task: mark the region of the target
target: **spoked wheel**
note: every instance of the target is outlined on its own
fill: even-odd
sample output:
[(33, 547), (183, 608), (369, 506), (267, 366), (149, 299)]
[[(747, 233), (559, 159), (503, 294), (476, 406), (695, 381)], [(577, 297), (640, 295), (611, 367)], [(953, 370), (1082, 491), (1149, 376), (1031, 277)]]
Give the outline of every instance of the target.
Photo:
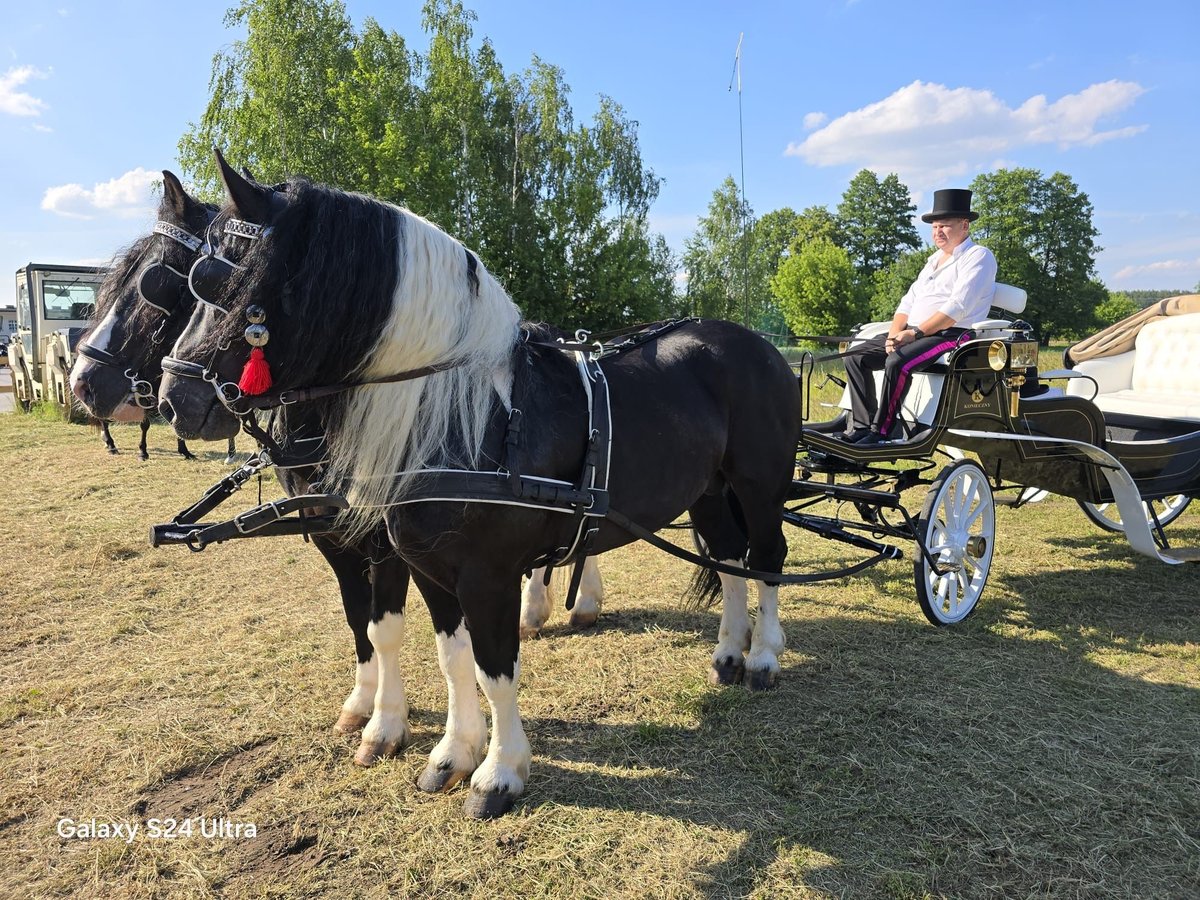
[[(1191, 500), (1189, 496), (1180, 494), (1149, 501), (1142, 501), (1148, 523), (1153, 527), (1155, 516), (1160, 526), (1165, 526), (1174, 520), (1185, 511)], [(1119, 533), (1124, 533), (1124, 527), (1118, 507), (1116, 503), (1094, 504), (1079, 500), (1079, 506), (1091, 521), (1104, 530)], [(1151, 516), (1151, 507), (1155, 515)]]
[(995, 533), (995, 509), (991, 487), (983, 470), (973, 460), (961, 459), (944, 468), (931, 487), (917, 524), (917, 539), (928, 555), (920, 553), (914, 564), (914, 578), (917, 596), (924, 614), (932, 624), (940, 626), (961, 622), (973, 612), (986, 584), (993, 553)]

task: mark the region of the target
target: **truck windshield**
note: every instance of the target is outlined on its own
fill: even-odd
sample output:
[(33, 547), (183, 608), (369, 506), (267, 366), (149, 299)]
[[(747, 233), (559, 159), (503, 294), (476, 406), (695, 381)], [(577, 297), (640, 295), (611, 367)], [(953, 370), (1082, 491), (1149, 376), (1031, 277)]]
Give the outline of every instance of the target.
[(48, 279), (43, 282), (43, 292), (44, 315), (46, 320), (87, 320), (94, 310), (97, 284), (76, 279), (52, 280)]

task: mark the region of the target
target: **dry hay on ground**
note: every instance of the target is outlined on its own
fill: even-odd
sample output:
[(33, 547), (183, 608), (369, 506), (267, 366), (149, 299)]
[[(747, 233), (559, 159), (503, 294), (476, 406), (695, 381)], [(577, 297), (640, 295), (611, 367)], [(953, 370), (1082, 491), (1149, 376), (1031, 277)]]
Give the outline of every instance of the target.
[[(413, 706), (414, 745), (401, 756), (364, 771), (351, 764), (352, 744), (329, 730), (352, 679), (352, 649), (332, 578), (312, 548), (290, 539), (233, 543), (198, 554), (146, 544), (147, 524), (167, 518), (225, 471), (215, 448), (191, 465), (173, 458), (169, 431), (153, 428), (151, 462), (105, 454), (87, 430), (9, 415), (0, 418), (0, 458), (11, 485), (0, 531), (5, 577), (0, 658), (0, 892), (6, 896), (215, 896), (828, 897), (1014, 896), (1175, 897), (1200, 894), (1200, 572), (1165, 568), (1132, 555), (1120, 537), (1099, 533), (1064, 499), (999, 514), (997, 556), (983, 605), (975, 617), (952, 630), (928, 627), (914, 602), (910, 565), (896, 562), (852, 580), (781, 592), (788, 647), (779, 689), (763, 695), (712, 687), (704, 680), (718, 617), (678, 608), (689, 568), (645, 546), (626, 547), (602, 560), (610, 597), (598, 628), (572, 635), (557, 609), (552, 626), (523, 652), (521, 704), (535, 757), (529, 787), (513, 813), (493, 823), (461, 816), (462, 793), (427, 798), (412, 784), (443, 727), (445, 698), (427, 615), (414, 593), (402, 662)], [(73, 840), (55, 834), (62, 817), (132, 823), (202, 817), (256, 823), (257, 837)], [(825, 569), (842, 559), (840, 546), (796, 534), (792, 564)], [(1184, 542), (1200, 543), (1197, 513), (1190, 510), (1171, 530)], [(232, 505), (255, 500), (251, 486)]]

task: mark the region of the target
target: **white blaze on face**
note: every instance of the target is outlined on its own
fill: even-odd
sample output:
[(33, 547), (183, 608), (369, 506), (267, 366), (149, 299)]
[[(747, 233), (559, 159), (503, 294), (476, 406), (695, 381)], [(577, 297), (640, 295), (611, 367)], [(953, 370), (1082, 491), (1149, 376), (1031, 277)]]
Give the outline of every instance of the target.
[[(116, 307), (109, 311), (101, 322), (86, 339), (87, 344), (94, 349), (108, 353), (116, 320)], [(81, 354), (77, 354), (69, 378), (69, 384), (72, 392), (79, 396), (77, 387), (87, 366), (95, 364)]]

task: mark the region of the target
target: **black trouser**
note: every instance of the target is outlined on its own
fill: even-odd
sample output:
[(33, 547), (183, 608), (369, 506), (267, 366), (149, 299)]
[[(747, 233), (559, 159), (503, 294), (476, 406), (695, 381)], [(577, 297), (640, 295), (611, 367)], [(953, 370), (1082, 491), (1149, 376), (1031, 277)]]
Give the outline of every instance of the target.
[[(889, 354), (885, 349), (886, 335), (871, 338), (852, 348), (856, 352), (845, 358), (852, 412), (848, 430), (869, 427), (887, 436), (896, 426), (902, 402), (911, 384), (911, 374), (934, 361), (943, 353), (955, 347), (968, 329), (952, 327), (907, 343)], [(881, 391), (882, 402), (877, 401), (873, 373), (882, 369), (884, 373)]]

